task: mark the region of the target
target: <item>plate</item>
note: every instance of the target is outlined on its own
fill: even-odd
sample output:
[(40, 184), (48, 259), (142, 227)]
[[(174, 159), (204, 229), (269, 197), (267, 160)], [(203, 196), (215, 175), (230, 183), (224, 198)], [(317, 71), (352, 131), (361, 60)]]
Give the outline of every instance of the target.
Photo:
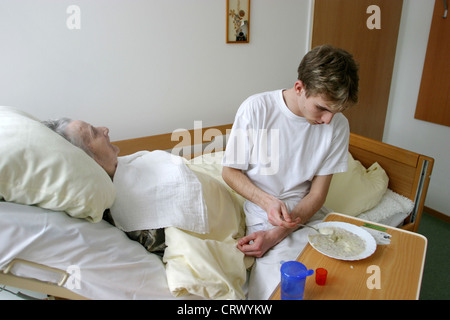
[(313, 235), (318, 233), (311, 229), (308, 235), (308, 240), (310, 244), (314, 249), (323, 254), (327, 256), (335, 259), (344, 260), (359, 260), (364, 259), (368, 257), (374, 253), (376, 249), (376, 242), (374, 238), (370, 233), (359, 227), (355, 225), (347, 223), (341, 222), (331, 222), (323, 222), (313, 226), (318, 229), (326, 227), (333, 227), (343, 229), (355, 235), (359, 238), (364, 241), (365, 245), (363, 251), (357, 254), (348, 256), (344, 255), (335, 254), (327, 251), (319, 245), (314, 244), (310, 237)]

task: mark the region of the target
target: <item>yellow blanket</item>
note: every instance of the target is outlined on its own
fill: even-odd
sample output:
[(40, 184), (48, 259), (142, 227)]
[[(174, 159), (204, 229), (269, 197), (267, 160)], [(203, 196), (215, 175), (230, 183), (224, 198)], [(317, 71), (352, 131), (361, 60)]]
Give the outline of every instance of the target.
[(246, 269), (253, 261), (246, 258), (236, 247), (237, 240), (245, 234), (245, 220), (242, 206), (244, 199), (231, 190), (221, 178), (220, 153), (215, 155), (207, 155), (191, 160), (187, 164), (197, 176), (202, 185), (203, 193), (207, 208), (210, 233), (206, 234), (199, 234), (172, 227), (165, 229), (167, 246), (163, 259), (166, 264), (166, 270), (169, 288), (173, 295), (178, 297), (189, 293), (209, 299), (244, 299), (245, 297), (242, 287), (246, 280)]

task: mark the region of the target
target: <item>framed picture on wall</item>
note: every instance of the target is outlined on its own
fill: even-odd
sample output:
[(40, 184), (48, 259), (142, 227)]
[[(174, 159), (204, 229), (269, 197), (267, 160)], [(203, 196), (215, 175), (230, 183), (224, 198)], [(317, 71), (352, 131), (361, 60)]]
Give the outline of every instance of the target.
[(250, 0), (226, 0), (227, 7), (226, 40), (227, 43), (249, 43), (250, 19)]

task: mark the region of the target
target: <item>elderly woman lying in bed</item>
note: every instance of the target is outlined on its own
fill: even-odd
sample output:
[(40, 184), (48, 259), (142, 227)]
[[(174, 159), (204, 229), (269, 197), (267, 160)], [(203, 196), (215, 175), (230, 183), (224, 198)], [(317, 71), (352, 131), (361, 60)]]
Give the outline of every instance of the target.
[[(107, 173), (113, 179), (116, 173), (118, 162), (118, 158), (119, 148), (110, 142), (109, 133), (109, 129), (105, 127), (95, 127), (88, 123), (78, 120), (73, 120), (66, 118), (62, 118), (57, 120), (43, 121), (45, 125), (63, 137), (74, 145), (82, 149), (100, 165)], [(142, 244), (148, 251), (159, 254), (162, 254), (165, 248), (165, 239), (163, 225), (161, 228), (140, 230), (131, 230), (136, 228), (128, 226), (129, 221), (121, 221), (127, 218), (120, 215), (119, 219), (129, 237), (134, 240)], [(109, 214), (104, 218), (113, 224), (115, 223), (114, 218)], [(171, 165), (166, 163), (164, 166)], [(166, 158), (170, 156), (168, 153)], [(129, 201), (133, 201), (131, 198)]]
[[(87, 218), (83, 222), (94, 230), (102, 215), (105, 209), (109, 208), (115, 226), (153, 252), (164, 251), (163, 256), (155, 261), (164, 263), (165, 276), (163, 280), (174, 297), (190, 294), (210, 299), (244, 299), (245, 295), (243, 287), (247, 277), (247, 269), (251, 263), (236, 247), (238, 239), (245, 235), (245, 226), (241, 199), (225, 185), (214, 172), (165, 151), (142, 151), (118, 158), (118, 148), (111, 144), (107, 128), (92, 126), (84, 122), (65, 119), (41, 123), (37, 118), (15, 109), (0, 106), (1, 133), (6, 132), (2, 137), (13, 137), (8, 145), (6, 141), (0, 145), (13, 148), (13, 144), (19, 145), (13, 156), (22, 158), (9, 165), (17, 176), (25, 170), (35, 173), (20, 178), (27, 187), (22, 187), (17, 193), (26, 194), (21, 198), (4, 189), (0, 189), (0, 196), (8, 201), (39, 206), (58, 212), (64, 212), (75, 218)], [(34, 186), (42, 184), (46, 189), (34, 195)], [(147, 279), (138, 283), (145, 286), (150, 269), (140, 274)], [(18, 135), (12, 135), (21, 127), (29, 128)], [(91, 234), (88, 241), (96, 242), (95, 234)], [(51, 157), (47, 155), (57, 150), (62, 152)], [(115, 252), (108, 251), (111, 257), (116, 256)], [(122, 237), (120, 233), (114, 232), (113, 236)], [(25, 153), (28, 160), (21, 161)], [(85, 237), (81, 231), (76, 236)], [(58, 196), (52, 195), (60, 190)]]

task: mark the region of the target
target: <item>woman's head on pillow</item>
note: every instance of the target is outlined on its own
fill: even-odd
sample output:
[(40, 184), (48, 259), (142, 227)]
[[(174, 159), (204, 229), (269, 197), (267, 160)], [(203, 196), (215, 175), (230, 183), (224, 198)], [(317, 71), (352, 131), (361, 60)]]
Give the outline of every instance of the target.
[(59, 134), (74, 145), (82, 149), (90, 156), (107, 172), (110, 177), (113, 177), (117, 166), (117, 156), (120, 148), (110, 143), (109, 134), (109, 129), (105, 127), (95, 127), (90, 124), (80, 120), (73, 120), (66, 118), (62, 118), (57, 120), (43, 121), (44, 124), (51, 129)]
[(86, 219), (93, 222), (97, 222), (101, 220), (105, 210), (111, 207), (115, 200), (116, 190), (111, 178), (99, 164), (83, 150), (75, 146), (46, 126), (38, 119), (22, 111), (10, 107), (0, 106), (0, 200), (26, 205), (31, 205), (55, 211), (63, 211), (73, 217)]

